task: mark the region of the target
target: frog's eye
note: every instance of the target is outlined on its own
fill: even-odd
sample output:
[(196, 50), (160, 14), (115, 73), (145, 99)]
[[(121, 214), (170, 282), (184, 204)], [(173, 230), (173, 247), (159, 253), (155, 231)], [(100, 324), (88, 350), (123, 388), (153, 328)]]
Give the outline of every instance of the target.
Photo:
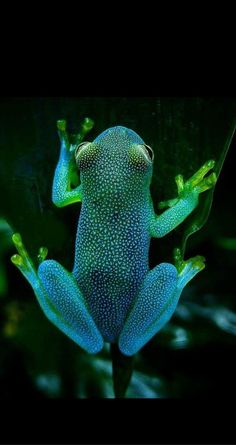
[(81, 142), (76, 148), (74, 153), (75, 157), (76, 164), (78, 167), (80, 171), (85, 170), (93, 166), (95, 163), (99, 155), (99, 147), (98, 145), (93, 143), (94, 142)]
[(150, 146), (149, 146), (145, 144), (134, 144), (130, 147), (129, 154), (129, 158), (130, 166), (141, 172), (144, 172), (150, 169), (152, 165), (154, 158), (154, 153)]
[(76, 162), (78, 159), (79, 154), (83, 151), (90, 145), (91, 145), (91, 142), (83, 142), (79, 144), (76, 148), (74, 153), (75, 157)]
[(145, 154), (148, 158), (150, 160), (153, 162), (154, 158), (154, 153), (151, 147), (145, 144), (141, 146), (143, 147), (143, 149), (145, 152)]

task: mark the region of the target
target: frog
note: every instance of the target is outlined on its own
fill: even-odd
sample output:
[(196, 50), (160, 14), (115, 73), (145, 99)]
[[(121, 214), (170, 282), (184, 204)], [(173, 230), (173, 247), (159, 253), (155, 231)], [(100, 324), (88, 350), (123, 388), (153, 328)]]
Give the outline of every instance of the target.
[[(73, 141), (67, 129), (67, 120), (57, 120), (57, 127), (61, 145), (59, 158), (55, 171), (52, 190), (52, 202), (59, 208), (76, 203), (81, 202), (75, 246), (74, 264), (72, 272), (67, 271), (60, 263), (53, 259), (47, 259), (48, 251), (47, 247), (40, 247), (38, 255), (38, 266), (30, 257), (19, 233), (14, 233), (12, 239), (17, 252), (10, 258), (31, 285), (40, 306), (47, 318), (63, 333), (89, 354), (98, 354), (103, 348), (105, 343), (116, 344), (123, 355), (132, 356), (140, 351), (169, 321), (174, 313), (184, 288), (205, 266), (205, 258), (198, 255), (185, 261), (180, 248), (175, 248), (173, 263), (164, 262), (149, 269), (149, 253), (151, 238), (160, 238), (166, 236), (187, 218), (198, 205), (199, 195), (214, 186), (217, 178), (214, 169), (215, 160), (208, 160), (186, 182), (181, 174), (175, 176), (178, 197), (158, 203), (162, 213), (156, 214), (150, 188), (153, 173), (154, 151), (134, 130), (119, 125), (106, 129), (90, 143), (83, 139), (93, 126), (93, 121), (87, 117), (82, 124), (81, 130)], [(79, 178), (78, 184), (74, 186), (73, 177), (76, 170)]]

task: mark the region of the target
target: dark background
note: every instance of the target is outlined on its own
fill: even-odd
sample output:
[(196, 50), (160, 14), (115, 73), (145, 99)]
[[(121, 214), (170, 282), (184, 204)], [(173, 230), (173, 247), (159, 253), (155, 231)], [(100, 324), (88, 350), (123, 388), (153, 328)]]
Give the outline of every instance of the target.
[[(53, 175), (59, 152), (59, 142), (56, 129), (56, 119), (67, 118), (70, 132), (76, 132), (82, 119), (87, 116), (95, 120), (95, 127), (86, 139), (91, 140), (108, 127), (115, 125), (124, 125), (138, 132), (148, 145), (152, 146), (155, 152), (155, 167), (152, 185), (152, 194), (156, 210), (158, 201), (174, 197), (176, 192), (174, 178), (176, 174), (183, 173), (185, 177), (191, 176), (208, 158), (216, 159), (218, 171), (222, 163), (221, 156), (229, 140), (236, 117), (236, 99), (224, 98), (125, 98), (3, 98), (0, 105), (0, 150), (1, 154), (0, 177), (1, 200), (0, 251), (1, 258), (0, 283), (0, 400), (7, 401), (22, 398), (29, 400), (113, 397), (109, 347), (96, 357), (88, 355), (55, 328), (46, 318), (38, 306), (32, 290), (26, 281), (9, 260), (14, 251), (10, 238), (11, 230), (20, 232), (31, 255), (35, 260), (39, 246), (46, 245), (49, 249), (49, 257), (58, 260), (68, 269), (72, 269), (75, 234), (80, 204), (61, 209), (55, 208), (51, 201), (51, 190)], [(197, 212), (184, 225), (164, 239), (152, 241), (150, 256), (151, 267), (163, 261), (171, 261), (172, 249), (181, 244), (193, 221), (206, 224), (188, 239), (185, 252), (186, 258), (200, 254), (206, 257), (206, 268), (185, 289), (178, 307), (171, 321), (136, 357), (133, 376), (126, 397), (159, 398), (203, 398), (236, 397), (234, 356), (236, 349), (236, 308), (234, 276), (236, 263), (235, 166), (236, 141), (234, 137), (216, 186), (210, 216), (206, 221), (211, 202), (211, 193), (207, 192), (201, 199)]]

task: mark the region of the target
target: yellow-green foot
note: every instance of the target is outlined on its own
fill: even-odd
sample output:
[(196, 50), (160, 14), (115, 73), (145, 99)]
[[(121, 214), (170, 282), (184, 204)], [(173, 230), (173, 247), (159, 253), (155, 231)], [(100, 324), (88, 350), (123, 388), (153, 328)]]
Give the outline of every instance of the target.
[(67, 124), (66, 120), (58, 120), (57, 123), (57, 127), (59, 136), (61, 143), (63, 143), (64, 144), (66, 149), (69, 150), (70, 148), (70, 144), (68, 135), (67, 130)]
[(160, 202), (158, 206), (161, 209), (174, 206), (180, 198), (184, 198), (190, 194), (190, 193), (195, 192), (197, 195), (211, 188), (216, 184), (217, 178), (216, 174), (214, 172), (209, 175), (205, 177), (208, 172), (214, 168), (215, 162), (214, 160), (209, 160), (188, 180), (185, 183), (183, 176), (179, 174), (175, 177), (175, 181), (177, 186), (178, 198), (168, 200)]
[(65, 132), (66, 130), (67, 123), (66, 120), (59, 120), (58, 119), (57, 124), (58, 131)]
[(87, 117), (83, 120), (79, 133), (76, 136), (76, 146), (80, 143), (81, 143), (87, 133), (92, 129), (94, 125), (94, 121), (91, 119)]
[(205, 176), (209, 171), (213, 169), (215, 165), (215, 161), (213, 160), (209, 160), (184, 184), (183, 179), (179, 175), (175, 178), (178, 190), (178, 192), (180, 195), (188, 190), (194, 189), (199, 193), (201, 193), (211, 188), (216, 184), (217, 178), (216, 174), (214, 172), (209, 175), (206, 178)]
[(198, 273), (205, 268), (205, 258), (202, 256), (196, 256), (185, 261), (182, 256), (179, 248), (175, 248), (177, 249), (174, 249), (174, 263), (179, 275), (178, 282), (178, 286), (184, 286)]
[(19, 269), (26, 269), (24, 270), (29, 271), (33, 268), (34, 270), (34, 266), (33, 263), (28, 254), (27, 250), (26, 250), (22, 241), (21, 235), (18, 233), (14, 233), (12, 237), (12, 240), (18, 252), (18, 254), (13, 255), (11, 258), (12, 263), (16, 265)]
[(92, 129), (94, 125), (94, 121), (86, 116), (83, 121), (81, 125), (80, 130), (77, 134), (71, 134), (69, 135), (67, 131), (67, 121), (63, 119), (57, 121), (57, 126), (59, 137), (62, 143), (64, 143), (66, 149), (71, 152), (74, 152), (76, 148), (82, 141), (87, 133)]
[[(35, 273), (36, 275), (36, 271), (35, 266), (28, 253), (22, 241), (21, 235), (19, 233), (15, 233), (12, 237), (12, 240), (16, 248), (18, 253), (13, 255), (11, 258), (12, 263), (18, 267), (24, 274)], [(41, 247), (40, 246), (39, 251), (37, 258), (39, 263), (40, 263), (45, 260), (46, 257), (48, 253), (48, 249), (45, 247)]]

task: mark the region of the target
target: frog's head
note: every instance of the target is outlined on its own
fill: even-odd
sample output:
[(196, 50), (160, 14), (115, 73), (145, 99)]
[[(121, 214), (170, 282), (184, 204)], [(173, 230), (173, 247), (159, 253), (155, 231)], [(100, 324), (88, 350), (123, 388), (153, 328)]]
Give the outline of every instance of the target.
[(81, 184), (84, 190), (89, 192), (89, 189), (97, 194), (128, 193), (135, 189), (144, 190), (148, 189), (151, 181), (154, 155), (153, 150), (148, 146), (144, 142), (133, 130), (121, 126), (117, 126), (108, 129), (102, 133), (92, 142), (84, 142), (79, 145), (75, 152), (75, 157), (80, 173)]

